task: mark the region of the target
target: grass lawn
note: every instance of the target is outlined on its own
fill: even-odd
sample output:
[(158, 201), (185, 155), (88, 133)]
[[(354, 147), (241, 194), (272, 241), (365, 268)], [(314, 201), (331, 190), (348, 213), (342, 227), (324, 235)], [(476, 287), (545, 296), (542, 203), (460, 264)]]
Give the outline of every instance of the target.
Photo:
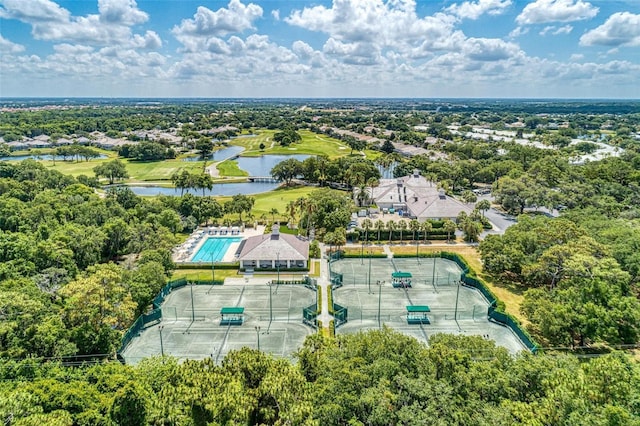
[(312, 259), (310, 262), (310, 267), (309, 276), (312, 277), (320, 277), (321, 273), (321, 261), (319, 260)]
[[(272, 154), (292, 154), (327, 155), (331, 158), (341, 157), (349, 154), (351, 150), (347, 145), (337, 139), (328, 137), (324, 135), (319, 135), (307, 130), (299, 130), (298, 132), (302, 138), (302, 141), (286, 147), (281, 146), (273, 140), (273, 135), (278, 131), (272, 130), (260, 130), (256, 132), (256, 136), (240, 137), (233, 140), (230, 144), (245, 147), (245, 151), (240, 155), (245, 156), (256, 156)], [(262, 142), (265, 146), (265, 149), (261, 151), (259, 147)]]
[(226, 176), (239, 177), (248, 176), (249, 173), (239, 168), (237, 160), (228, 160), (218, 163), (216, 166), (220, 176)]
[[(192, 172), (200, 172), (203, 168), (203, 162), (188, 162), (181, 159), (171, 159), (160, 161), (147, 162), (131, 161), (127, 159), (121, 159), (122, 162), (126, 164), (127, 170), (130, 176), (125, 182), (131, 183), (140, 182), (170, 181), (171, 175), (175, 172), (181, 169), (186, 169)], [(48, 168), (59, 171), (64, 174), (75, 176), (82, 175), (91, 176), (95, 175), (93, 169), (99, 164), (110, 161), (117, 158), (117, 153), (113, 151), (109, 151), (99, 150), (110, 157), (106, 159), (97, 159), (89, 161), (57, 161), (55, 162), (48, 160), (40, 162)]]
[[(188, 280), (210, 280), (212, 277), (212, 272), (210, 266), (209, 268), (195, 269), (185, 269), (175, 270), (171, 278), (171, 280), (179, 279), (184, 277)], [(238, 270), (216, 269), (215, 272), (215, 277), (216, 281), (224, 279), (230, 277), (242, 277)]]
[[(379, 255), (384, 253), (383, 247), (379, 245), (365, 245), (364, 250), (364, 254), (366, 258), (368, 251), (375, 255)], [(362, 247), (350, 247), (344, 248), (344, 247), (339, 250), (344, 250), (345, 254), (352, 255), (356, 255), (360, 256), (362, 252)]]
[[(272, 208), (277, 208), (282, 219), (286, 217), (285, 213), (287, 204), (292, 201), (294, 201), (301, 197), (306, 197), (313, 191), (318, 188), (302, 186), (300, 187), (287, 187), (268, 192), (254, 195), (256, 200), (252, 211), (254, 216), (258, 219), (262, 214), (266, 214), (268, 218), (272, 218), (269, 213)], [(276, 215), (276, 221), (278, 218)]]

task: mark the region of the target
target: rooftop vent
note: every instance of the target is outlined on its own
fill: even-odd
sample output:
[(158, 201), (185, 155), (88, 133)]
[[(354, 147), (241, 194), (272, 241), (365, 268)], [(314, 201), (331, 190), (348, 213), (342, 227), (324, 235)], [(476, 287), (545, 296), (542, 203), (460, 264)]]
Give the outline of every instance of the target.
[(272, 226), (272, 230), (271, 232), (272, 236), (279, 236), (279, 224), (273, 224)]
[(414, 169), (413, 172), (413, 177), (416, 178), (420, 177), (420, 171), (418, 169)]

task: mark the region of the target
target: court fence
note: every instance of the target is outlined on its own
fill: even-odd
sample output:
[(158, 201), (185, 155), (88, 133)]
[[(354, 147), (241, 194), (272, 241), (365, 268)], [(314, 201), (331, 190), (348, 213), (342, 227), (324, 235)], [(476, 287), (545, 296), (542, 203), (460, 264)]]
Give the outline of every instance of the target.
[(140, 315), (123, 335), (120, 348), (117, 352), (118, 355), (121, 355), (133, 339), (138, 336), (145, 329), (160, 322), (162, 318), (162, 311), (161, 307), (167, 296), (173, 291), (189, 284), (194, 285), (220, 285), (224, 284), (224, 280), (187, 280), (185, 277), (180, 279), (169, 281), (158, 293), (152, 302), (152, 310), (148, 313)]
[[(461, 284), (477, 289), (484, 296), (489, 304), (487, 311), (487, 316), (489, 320), (504, 326), (512, 330), (525, 346), (533, 353), (538, 353), (538, 346), (534, 339), (523, 328), (518, 320), (504, 311), (505, 306), (480, 278), (478, 278), (475, 272), (466, 262), (461, 256), (456, 253), (447, 252), (424, 253), (420, 253), (419, 257), (424, 258), (442, 258), (453, 261), (459, 266), (462, 271), (460, 278)], [(347, 322), (347, 309), (333, 303), (334, 317), (341, 307), (344, 311), (340, 313), (345, 317), (340, 319), (336, 318), (337, 325)], [(331, 254), (329, 258), (330, 272), (331, 270), (331, 262), (346, 257), (360, 257), (358, 256), (344, 256), (344, 252), (338, 251)], [(340, 286), (342, 283), (342, 274), (331, 272), (331, 279), (333, 285), (333, 274), (340, 277)], [(404, 257), (416, 257), (414, 256), (401, 256)]]

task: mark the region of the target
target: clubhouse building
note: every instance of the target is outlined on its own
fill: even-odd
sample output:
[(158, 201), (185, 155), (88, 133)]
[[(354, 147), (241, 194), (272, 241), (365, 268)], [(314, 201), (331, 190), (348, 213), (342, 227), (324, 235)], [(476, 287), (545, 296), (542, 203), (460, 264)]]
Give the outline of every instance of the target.
[(270, 269), (278, 269), (285, 270), (294, 268), (299, 269), (308, 269), (309, 247), (309, 241), (290, 234), (281, 234), (279, 231), (279, 225), (273, 224), (271, 233), (250, 237), (244, 240), (239, 248), (239, 254), (240, 268), (247, 270)]
[(436, 184), (422, 176), (418, 170), (414, 170), (413, 174), (395, 179), (381, 179), (378, 187), (368, 188), (371, 200), (383, 211), (400, 212), (403, 216), (423, 222), (427, 220), (444, 220), (449, 219), (455, 221), (460, 212), (471, 213), (473, 208), (445, 194), (444, 190), (438, 189)]

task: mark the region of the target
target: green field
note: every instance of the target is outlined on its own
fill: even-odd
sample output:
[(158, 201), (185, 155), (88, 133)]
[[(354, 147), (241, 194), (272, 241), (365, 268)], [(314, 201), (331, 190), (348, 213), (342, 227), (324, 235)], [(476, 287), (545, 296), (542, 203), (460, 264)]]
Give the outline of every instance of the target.
[[(261, 130), (256, 132), (256, 136), (241, 137), (233, 140), (232, 145), (236, 145), (245, 147), (245, 151), (240, 155), (245, 156), (258, 156), (266, 154), (297, 154), (320, 155), (327, 155), (331, 158), (341, 157), (349, 154), (351, 150), (348, 146), (339, 140), (322, 135), (319, 135), (307, 130), (299, 130), (298, 132), (302, 138), (301, 142), (293, 144), (287, 147), (281, 146), (273, 140), (273, 135), (277, 132), (274, 130)], [(265, 146), (265, 149), (261, 151), (259, 147), (262, 142)]]
[[(289, 202), (294, 201), (301, 197), (305, 197), (317, 188), (313, 187), (299, 186), (301, 187), (280, 188), (273, 191), (252, 195), (255, 199), (255, 203), (252, 212), (254, 219), (258, 220), (263, 214), (270, 222), (273, 216), (269, 213), (273, 207), (280, 213), (273, 218), (277, 221), (281, 221), (286, 220), (286, 207)], [(223, 203), (231, 199), (231, 197), (215, 197), (219, 203)], [(238, 220), (238, 214), (231, 214), (227, 216), (232, 220)]]
[(240, 177), (249, 176), (248, 172), (239, 168), (237, 160), (227, 160), (219, 163), (216, 166), (220, 176)]
[[(233, 140), (232, 144), (244, 147), (245, 151), (240, 155), (245, 156), (256, 156), (272, 154), (291, 154), (328, 155), (331, 159), (347, 155), (351, 152), (350, 148), (339, 140), (305, 130), (298, 131), (303, 140), (286, 148), (274, 142), (273, 137), (275, 130), (259, 130), (257, 135), (237, 138)], [(172, 174), (183, 169), (195, 172), (203, 170), (206, 162), (200, 161), (184, 161), (185, 154), (177, 158), (162, 161), (142, 162), (121, 159), (126, 165), (130, 176), (125, 183), (154, 182), (169, 182)], [(108, 159), (97, 159), (89, 161), (40, 161), (45, 166), (73, 176), (83, 175), (94, 176), (93, 168), (103, 162), (110, 161), (118, 157), (115, 151), (96, 149), (101, 153), (107, 155)], [(248, 173), (238, 168), (237, 162), (231, 160), (216, 164), (221, 177), (246, 177)], [(28, 151), (24, 154), (49, 154), (51, 149), (39, 149)], [(261, 151), (259, 147), (262, 142), (266, 148)], [(206, 165), (212, 164), (208, 161)]]

